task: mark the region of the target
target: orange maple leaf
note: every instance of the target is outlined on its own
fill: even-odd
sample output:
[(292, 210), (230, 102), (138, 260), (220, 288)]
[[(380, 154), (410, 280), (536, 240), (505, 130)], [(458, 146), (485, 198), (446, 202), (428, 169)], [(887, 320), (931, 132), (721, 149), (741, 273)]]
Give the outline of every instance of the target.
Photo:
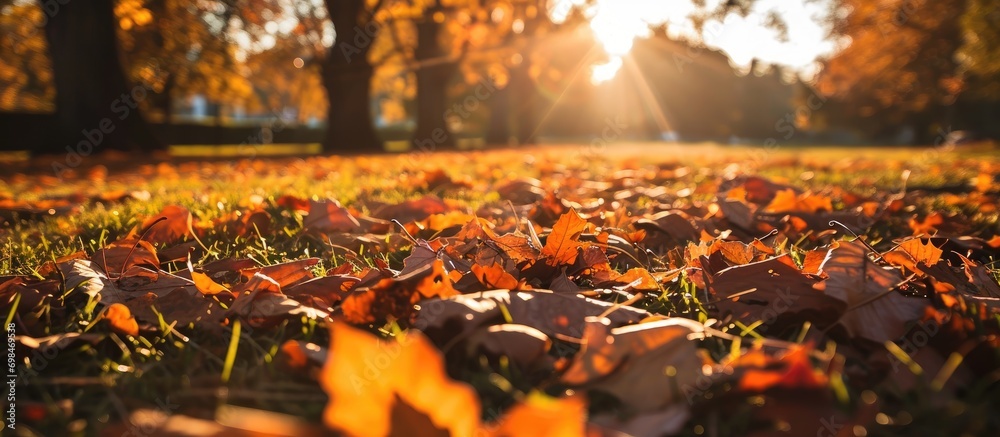
[(553, 266), (564, 265), (571, 265), (576, 261), (578, 250), (582, 245), (578, 240), (586, 228), (587, 222), (581, 218), (577, 212), (573, 209), (562, 215), (553, 226), (552, 230), (548, 236), (545, 245), (542, 250), (542, 255), (546, 257), (546, 263)]
[(331, 327), (331, 345), (328, 357), (319, 377), (320, 383), (330, 398), (323, 414), (323, 421), (327, 426), (352, 436), (381, 436), (436, 435), (497, 437), (514, 435), (537, 436), (585, 436), (586, 420), (586, 399), (579, 395), (556, 399), (537, 393), (530, 394), (495, 422), (485, 424), (480, 421), (481, 403), (475, 391), (467, 384), (450, 379), (446, 373), (442, 355), (422, 333), (414, 331), (403, 332), (395, 341), (383, 341), (373, 335), (335, 320)]
[[(421, 333), (407, 332), (398, 341), (384, 342), (372, 335), (343, 323), (334, 322), (331, 328), (331, 344), (329, 358), (320, 375), (320, 384), (331, 397), (323, 414), (324, 424), (354, 436), (419, 435), (435, 435), (444, 430), (453, 436), (472, 436), (479, 426), (480, 401), (474, 390), (466, 384), (453, 381), (445, 374), (443, 357)], [(415, 415), (429, 420), (414, 420)]]

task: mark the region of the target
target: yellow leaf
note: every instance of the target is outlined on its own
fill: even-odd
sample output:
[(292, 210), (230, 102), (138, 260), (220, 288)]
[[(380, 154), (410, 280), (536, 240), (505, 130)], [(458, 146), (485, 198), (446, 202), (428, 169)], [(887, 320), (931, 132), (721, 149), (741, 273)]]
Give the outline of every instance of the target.
[(206, 274), (192, 271), (191, 273), (192, 279), (197, 289), (202, 293), (206, 295), (214, 295), (224, 291), (226, 292), (230, 291), (225, 287), (217, 283)]

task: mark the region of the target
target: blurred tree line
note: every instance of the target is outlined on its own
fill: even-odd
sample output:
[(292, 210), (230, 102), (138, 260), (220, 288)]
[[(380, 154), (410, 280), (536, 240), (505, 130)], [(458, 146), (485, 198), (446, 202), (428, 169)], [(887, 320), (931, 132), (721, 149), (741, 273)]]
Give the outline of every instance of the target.
[[(0, 0), (0, 111), (53, 113), (53, 135), (33, 151), (58, 154), (109, 119), (114, 123), (102, 136), (101, 148), (148, 149), (164, 146), (147, 124), (179, 125), (177, 104), (198, 95), (216, 121), (239, 114), (261, 114), (289, 122), (325, 121), (324, 150), (334, 153), (379, 150), (386, 139), (409, 139), (415, 148), (454, 149), (460, 136), (479, 136), (491, 144), (530, 144), (545, 135), (585, 138), (596, 136), (607, 123), (622, 127), (618, 136), (640, 139), (679, 138), (691, 139), (802, 138), (805, 132), (844, 131), (863, 138), (889, 139), (908, 129), (922, 140), (949, 126), (989, 129), (1000, 97), (1000, 13), (993, 0), (888, 0), (884, 1), (832, 0), (830, 36), (844, 41), (846, 48), (825, 61), (820, 75), (806, 82), (779, 68), (756, 63), (738, 75), (725, 54), (704, 48), (698, 40), (672, 39), (667, 27), (654, 29), (650, 38), (638, 41), (613, 81), (591, 84), (587, 68), (608, 58), (588, 29), (581, 2), (569, 0), (213, 0), (192, 2), (176, 0)], [(753, 0), (730, 0), (689, 17), (698, 31), (707, 18), (749, 13)]]
[(869, 138), (884, 140), (912, 135), (914, 141), (921, 143), (933, 142), (951, 130), (970, 129), (999, 137), (1000, 102), (1000, 4), (995, 0), (886, 0), (875, 2), (860, 0), (838, 0), (834, 5), (837, 9), (831, 27), (831, 36), (849, 39), (850, 45), (825, 62), (815, 85), (816, 90), (829, 99), (814, 122), (823, 127), (850, 130)]

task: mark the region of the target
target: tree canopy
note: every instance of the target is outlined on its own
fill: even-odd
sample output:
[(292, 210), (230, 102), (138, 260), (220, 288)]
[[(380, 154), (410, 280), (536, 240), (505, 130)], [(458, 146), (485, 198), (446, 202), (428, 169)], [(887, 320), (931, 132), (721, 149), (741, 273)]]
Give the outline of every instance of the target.
[[(541, 131), (573, 136), (575, 120), (602, 120), (610, 111), (626, 115), (634, 135), (651, 139), (676, 130), (692, 137), (766, 137), (780, 135), (775, 120), (808, 130), (845, 128), (863, 137), (890, 138), (910, 129), (921, 139), (973, 111), (969, 104), (992, 106), (1000, 97), (1000, 10), (991, 0), (889, 1), (832, 0), (825, 25), (840, 49), (821, 61), (819, 75), (798, 77), (790, 70), (755, 62), (737, 72), (731, 53), (705, 49), (713, 34), (712, 23), (760, 13), (754, 0), (683, 2), (639, 16), (632, 10), (643, 5), (594, 0), (213, 0), (191, 3), (177, 0), (112, 0), (114, 43), (124, 80), (108, 89), (141, 85), (149, 96), (136, 102), (150, 120), (160, 123), (187, 122), (173, 118), (194, 112), (197, 105), (220, 125), (242, 117), (280, 117), (283, 121), (326, 126), (325, 151), (379, 150), (385, 140), (410, 139), (413, 147), (454, 148), (459, 137), (479, 136), (494, 144), (529, 144)], [(56, 29), (79, 9), (44, 1), (0, 0), (0, 111), (44, 113), (57, 110), (59, 73), (68, 63), (53, 63), (51, 42), (43, 29)], [(759, 18), (779, 38), (789, 38), (789, 27), (777, 10)], [(794, 113), (796, 86), (802, 98), (821, 97), (824, 103), (807, 114)], [(617, 106), (602, 105), (608, 95), (619, 95)], [(673, 75), (686, 68), (698, 74)]]

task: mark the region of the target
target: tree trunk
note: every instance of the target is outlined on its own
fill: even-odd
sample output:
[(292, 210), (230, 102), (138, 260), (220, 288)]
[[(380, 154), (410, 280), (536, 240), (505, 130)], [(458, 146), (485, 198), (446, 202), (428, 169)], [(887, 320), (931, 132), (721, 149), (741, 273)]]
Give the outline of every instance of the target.
[(525, 60), (511, 71), (511, 85), (514, 85), (512, 97), (514, 102), (515, 136), (518, 145), (528, 145), (536, 143), (535, 136), (540, 118), (536, 115), (539, 95), (530, 77), (526, 57)]
[(40, 7), (59, 10), (46, 10), (49, 17), (45, 26), (45, 33), (49, 47), (56, 93), (57, 141), (32, 152), (39, 153), (74, 153), (82, 157), (107, 149), (132, 150), (159, 149), (165, 147), (153, 134), (140, 112), (139, 104), (150, 92), (146, 87), (130, 85), (122, 67), (116, 32), (117, 27), (113, 0), (89, 0), (69, 3), (40, 1)]
[(511, 68), (508, 84), (502, 90), (498, 90), (490, 99), (491, 114), (486, 139), (487, 144), (504, 145), (525, 145), (534, 144), (538, 119), (535, 115), (538, 95), (533, 84), (528, 72), (528, 64), (526, 58), (523, 62)]
[(512, 124), (512, 119), (511, 102), (514, 91), (515, 84), (512, 78), (504, 88), (496, 91), (491, 98), (490, 103), (490, 117), (485, 139), (486, 145), (495, 145), (502, 146), (513, 145), (517, 141), (513, 133)]
[(457, 65), (446, 49), (440, 45), (438, 37), (441, 24), (431, 19), (435, 12), (441, 9), (439, 5), (426, 10), (424, 20), (417, 23), (417, 46), (414, 51), (415, 59), (419, 64), (415, 74), (417, 82), (416, 97), (417, 102), (416, 129), (413, 138), (413, 145), (417, 150), (429, 151), (456, 148), (456, 141), (447, 124), (447, 117), (451, 114), (447, 105), (447, 84), (457, 70)]
[(367, 56), (378, 32), (380, 26), (367, 20), (374, 14), (366, 9), (365, 0), (326, 0), (326, 4), (337, 34), (337, 41), (329, 50), (322, 66), (322, 80), (328, 96), (327, 128), (322, 147), (326, 153), (383, 152), (383, 144), (376, 134), (372, 117), (370, 92), (374, 69)]
[[(325, 152), (332, 153), (355, 152), (381, 152), (384, 148), (375, 131), (372, 118), (370, 96), (371, 80), (375, 69), (366, 61), (357, 58), (349, 65), (339, 65), (329, 62), (322, 67), (323, 83), (327, 90), (329, 106), (327, 117), (327, 128), (323, 143)], [(330, 56), (341, 56), (340, 52)]]
[(169, 74), (163, 88), (161, 95), (161, 110), (163, 114), (162, 124), (169, 125), (173, 123), (173, 109), (174, 107), (172, 98), (175, 85), (174, 74)]
[(447, 118), (450, 114), (447, 104), (446, 86), (454, 71), (452, 64), (442, 64), (421, 68), (416, 72), (417, 86), (417, 101), (416, 130), (413, 136), (414, 146), (420, 150), (429, 151), (456, 148), (456, 141), (447, 124)]

